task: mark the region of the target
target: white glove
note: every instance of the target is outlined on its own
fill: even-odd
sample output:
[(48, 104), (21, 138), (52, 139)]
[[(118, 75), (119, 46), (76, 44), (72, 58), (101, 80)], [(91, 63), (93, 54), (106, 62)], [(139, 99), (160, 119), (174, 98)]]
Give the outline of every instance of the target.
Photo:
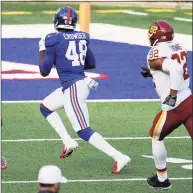
[(87, 77), (84, 79), (89, 88), (93, 89), (97, 89), (99, 85), (99, 83), (92, 79), (88, 77)]

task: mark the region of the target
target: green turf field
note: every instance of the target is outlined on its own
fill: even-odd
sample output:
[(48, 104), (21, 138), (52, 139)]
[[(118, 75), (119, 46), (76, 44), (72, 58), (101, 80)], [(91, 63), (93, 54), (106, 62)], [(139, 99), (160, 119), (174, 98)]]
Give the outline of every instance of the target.
[[(91, 15), (92, 19), (92, 23), (104, 23), (134, 27), (142, 28), (147, 29), (150, 24), (155, 20), (162, 19), (166, 20), (174, 26), (175, 32), (187, 34), (192, 34), (192, 22), (177, 21), (173, 19), (173, 17), (192, 18), (192, 8), (188, 9), (171, 9), (175, 12), (158, 13), (147, 12), (147, 10), (143, 8), (131, 7), (117, 7), (99, 6), (93, 5)], [(41, 11), (56, 11), (60, 7), (64, 6), (64, 4), (57, 3), (57, 4), (51, 3), (53, 4), (47, 3), (35, 3), (21, 2), (13, 3), (4, 2), (2, 5), (2, 24), (29, 24), (38, 23), (36, 24), (52, 23), (53, 13), (49, 14), (45, 14)], [(146, 16), (133, 15), (122, 13), (96, 13), (96, 10), (107, 10), (109, 9), (119, 9), (130, 10), (140, 12), (146, 12), (150, 15)], [(5, 15), (5, 12), (10, 12), (12, 11), (20, 11), (31, 12), (30, 14), (22, 15)], [(69, 5), (78, 10), (79, 6), (75, 4)]]
[[(60, 167), (64, 175), (70, 180), (69, 183), (61, 186), (61, 193), (160, 193), (164, 191), (152, 190), (146, 183), (145, 178), (155, 173), (153, 159), (141, 157), (144, 155), (151, 155), (151, 141), (149, 138), (149, 130), (151, 126), (153, 118), (160, 109), (160, 104), (157, 102), (126, 102), (94, 103), (88, 103), (90, 117), (91, 127), (107, 138), (109, 142), (122, 152), (129, 155), (132, 160), (131, 164), (119, 175), (113, 175), (109, 173), (112, 169), (113, 161), (104, 154), (95, 149), (90, 145), (83, 141), (78, 140), (79, 144), (79, 148), (68, 159), (60, 159), (59, 155), (62, 147), (62, 143), (55, 132), (39, 112), (39, 104), (35, 103), (2, 104), (3, 127), (2, 138), (2, 146), (3, 154), (6, 158), (8, 162), (8, 169), (2, 172), (2, 193), (33, 193), (38, 191), (36, 182), (38, 173), (41, 166), (49, 164), (54, 164)], [(92, 23), (106, 23), (147, 29), (150, 23), (157, 19), (164, 19), (171, 22), (176, 32), (188, 34), (192, 34), (192, 23), (173, 20), (173, 17), (179, 17), (190, 18), (193, 16), (185, 14), (193, 11), (191, 10), (184, 10), (174, 9), (176, 12), (166, 13), (149, 13), (149, 16), (139, 16), (120, 13), (97, 13), (96, 10), (119, 9), (127, 9), (140, 12), (145, 12), (144, 8), (128, 7), (120, 7), (92, 6)], [(46, 14), (41, 11), (55, 11), (65, 4), (35, 3), (2, 3), (2, 24), (43, 24), (52, 23), (53, 14)], [(176, 139), (172, 138), (165, 140), (169, 158), (179, 158), (188, 160), (192, 160), (192, 144), (191, 140), (183, 137), (189, 135), (183, 126), (170, 135), (170, 137), (181, 137)], [(192, 170), (183, 169), (181, 166), (189, 163), (168, 163), (168, 171), (173, 187), (168, 193), (192, 193), (192, 188)], [(69, 122), (62, 111), (60, 111), (67, 128), (73, 137), (77, 138)], [(7, 15), (3, 13), (12, 11), (19, 11), (32, 12), (25, 15)], [(78, 5), (72, 5), (78, 11)], [(46, 139), (40, 141), (37, 139)]]
[[(117, 102), (113, 103), (88, 103), (90, 115), (91, 126), (105, 137), (114, 138), (120, 138), (107, 140), (117, 148), (131, 157), (132, 161), (130, 165), (119, 175), (113, 175), (109, 173), (112, 169), (113, 161), (104, 154), (98, 151), (83, 141), (79, 141), (79, 147), (68, 159), (58, 159), (62, 145), (61, 141), (17, 141), (20, 139), (59, 139), (55, 132), (44, 119), (39, 111), (39, 104), (33, 104), (29, 103), (23, 104), (2, 104), (3, 126), (2, 140), (9, 140), (2, 142), (3, 153), (9, 164), (7, 170), (2, 172), (2, 180), (8, 184), (2, 184), (2, 193), (32, 193), (37, 192), (37, 184), (29, 181), (33, 181), (37, 180), (37, 174), (40, 167), (47, 164), (56, 164), (61, 168), (64, 175), (71, 181), (67, 184), (61, 186), (61, 192), (68, 193), (126, 193), (130, 192), (135, 193), (139, 193), (164, 192), (157, 190), (152, 190), (146, 183), (144, 179), (154, 172), (154, 163), (152, 159), (142, 157), (141, 155), (151, 155), (151, 140), (144, 138), (140, 139), (135, 137), (148, 137), (153, 117), (160, 110), (160, 106), (158, 102)], [(173, 186), (169, 193), (192, 193), (192, 180), (187, 178), (192, 178), (192, 170), (188, 170), (181, 168), (184, 163), (168, 163), (168, 170)], [(174, 139), (173, 138), (165, 140), (168, 153), (168, 157), (180, 158), (192, 160), (191, 139)], [(187, 132), (183, 126), (171, 134), (171, 137), (178, 136), (188, 136)], [(63, 112), (59, 111), (64, 119), (65, 123), (73, 137), (77, 138)], [(18, 183), (13, 183), (13, 181), (21, 181)], [(126, 137), (130, 137), (130, 139), (123, 139)], [(93, 180), (93, 182), (88, 182), (88, 180)], [(16, 141), (8, 141), (12, 139)]]

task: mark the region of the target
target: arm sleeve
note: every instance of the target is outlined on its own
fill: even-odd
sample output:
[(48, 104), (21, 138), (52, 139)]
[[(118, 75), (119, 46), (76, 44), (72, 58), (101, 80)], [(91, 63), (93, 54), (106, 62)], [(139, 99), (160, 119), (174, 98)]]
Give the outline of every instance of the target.
[(89, 65), (92, 64), (90, 65), (95, 64), (96, 64), (96, 61), (93, 53), (91, 49), (88, 47), (86, 58), (85, 63)]
[(179, 87), (181, 82), (183, 78), (183, 66), (179, 64), (179, 63), (174, 60), (167, 58), (163, 61), (162, 66), (162, 70), (166, 72), (169, 72), (171, 81), (171, 85), (170, 88), (174, 90), (179, 90)]
[(96, 61), (93, 53), (91, 49), (88, 47), (88, 48), (85, 61), (85, 69), (92, 69), (96, 67)]
[(42, 37), (39, 42), (39, 51), (45, 50), (46, 49), (45, 40), (47, 36), (55, 33), (56, 32), (51, 32), (53, 33), (50, 33)]
[(45, 56), (43, 61), (41, 65), (40, 66), (40, 70), (41, 74), (48, 75), (50, 72), (54, 62), (55, 55), (55, 51), (54, 47), (47, 47), (45, 51)]

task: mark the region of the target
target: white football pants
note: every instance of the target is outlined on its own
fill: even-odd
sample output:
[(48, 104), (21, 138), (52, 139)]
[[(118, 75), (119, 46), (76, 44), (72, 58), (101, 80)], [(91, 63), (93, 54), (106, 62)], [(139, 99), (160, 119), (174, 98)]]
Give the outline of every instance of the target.
[(67, 116), (69, 119), (75, 132), (77, 132), (82, 129), (88, 128), (90, 124), (89, 121), (89, 115), (86, 100), (89, 94), (90, 90), (90, 89), (94, 84), (94, 87), (99, 85), (95, 81), (89, 78), (84, 78), (86, 79), (80, 80), (78, 81), (68, 88), (63, 92), (61, 87), (55, 90), (42, 101), (43, 105), (52, 111), (56, 111), (56, 110), (64, 108)]

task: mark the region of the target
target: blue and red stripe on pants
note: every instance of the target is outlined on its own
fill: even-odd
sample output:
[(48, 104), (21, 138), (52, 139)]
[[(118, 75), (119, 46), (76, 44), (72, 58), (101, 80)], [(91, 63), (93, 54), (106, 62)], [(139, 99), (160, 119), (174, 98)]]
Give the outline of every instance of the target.
[(81, 108), (78, 101), (77, 94), (76, 84), (73, 84), (70, 88), (70, 96), (71, 104), (73, 108), (74, 112), (79, 123), (81, 128), (84, 129), (88, 127), (87, 124), (86, 119), (85, 121), (85, 117)]

